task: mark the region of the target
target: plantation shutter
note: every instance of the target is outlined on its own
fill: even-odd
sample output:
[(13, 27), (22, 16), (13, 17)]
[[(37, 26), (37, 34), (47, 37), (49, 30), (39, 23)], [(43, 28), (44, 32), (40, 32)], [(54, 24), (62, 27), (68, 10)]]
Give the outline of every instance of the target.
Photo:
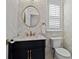
[(48, 9), (49, 7), (49, 12), (48, 25), (48, 29), (49, 31), (56, 30), (60, 30), (61, 24), (60, 16), (61, 18), (60, 11), (60, 7), (61, 9), (60, 4), (60, 0), (49, 0), (49, 5)]

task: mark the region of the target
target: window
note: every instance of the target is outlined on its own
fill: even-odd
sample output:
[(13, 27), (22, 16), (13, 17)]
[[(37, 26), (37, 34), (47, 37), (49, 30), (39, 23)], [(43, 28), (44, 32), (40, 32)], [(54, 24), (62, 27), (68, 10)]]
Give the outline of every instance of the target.
[(49, 17), (47, 23), (48, 21), (47, 25), (48, 23), (47, 30), (49, 31), (53, 31), (62, 29), (61, 28), (61, 17), (60, 19), (61, 16), (60, 11), (61, 11), (60, 7), (61, 9), (60, 5), (60, 1), (62, 0), (49, 0), (49, 6), (48, 4), (49, 13)]

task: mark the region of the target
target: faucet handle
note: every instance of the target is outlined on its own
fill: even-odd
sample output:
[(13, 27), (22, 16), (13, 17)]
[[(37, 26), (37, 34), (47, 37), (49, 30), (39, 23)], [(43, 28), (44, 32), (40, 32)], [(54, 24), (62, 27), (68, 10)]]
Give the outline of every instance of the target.
[(47, 24), (43, 22), (42, 25), (46, 25)]
[(30, 31), (30, 36), (32, 36), (32, 31)]
[(33, 33), (33, 36), (35, 36), (35, 33)]
[(27, 34), (26, 32), (26, 36), (29, 36), (28, 32)]

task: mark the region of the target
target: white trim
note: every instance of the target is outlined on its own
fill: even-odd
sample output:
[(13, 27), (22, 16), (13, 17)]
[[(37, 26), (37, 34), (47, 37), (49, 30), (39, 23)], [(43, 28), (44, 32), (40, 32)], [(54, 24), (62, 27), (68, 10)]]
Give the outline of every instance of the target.
[[(61, 2), (60, 7), (61, 7), (60, 10), (60, 28), (55, 29), (57, 28), (49, 28), (49, 23), (48, 25), (49, 20), (49, 16), (48, 14), (48, 18), (46, 22), (47, 27), (46, 25), (46, 31), (63, 31), (63, 19), (64, 21), (63, 16), (63, 8), (62, 4), (63, 4), (62, 0), (59, 1), (61, 1), (60, 4)], [(49, 8), (49, 0), (48, 2), (48, 10)], [(49, 14), (49, 11), (48, 12)]]
[(51, 31), (62, 32), (64, 30), (58, 29), (48, 29), (48, 27), (46, 31)]

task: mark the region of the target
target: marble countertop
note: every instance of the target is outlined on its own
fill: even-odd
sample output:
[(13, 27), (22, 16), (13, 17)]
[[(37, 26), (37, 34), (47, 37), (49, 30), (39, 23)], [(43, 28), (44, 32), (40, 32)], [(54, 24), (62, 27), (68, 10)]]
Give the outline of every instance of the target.
[[(21, 36), (21, 35), (16, 37), (12, 39), (8, 39), (7, 41), (9, 42), (13, 42), (12, 43), (16, 41), (29, 41), (38, 40), (42, 40), (53, 39), (51, 40), (56, 39), (54, 40), (60, 39), (64, 39), (61, 37), (49, 37), (44, 34), (39, 34), (35, 36)], [(12, 40), (14, 41), (11, 41)]]
[[(19, 36), (12, 39), (9, 39), (8, 42), (12, 42), (13, 43), (15, 41), (26, 41), (39, 40), (46, 40), (47, 38), (41, 34), (35, 36), (31, 36), (25, 37), (27, 36)], [(11, 41), (12, 40), (14, 41)]]

